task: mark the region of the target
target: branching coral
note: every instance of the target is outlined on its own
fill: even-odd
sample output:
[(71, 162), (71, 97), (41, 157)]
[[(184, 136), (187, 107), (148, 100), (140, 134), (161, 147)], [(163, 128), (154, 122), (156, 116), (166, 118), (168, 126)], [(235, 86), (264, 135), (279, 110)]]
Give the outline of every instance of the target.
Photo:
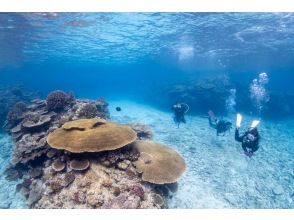
[(83, 104), (81, 108), (77, 110), (77, 113), (80, 118), (93, 118), (98, 116), (98, 111), (95, 104), (89, 103)]
[(71, 104), (73, 100), (72, 101), (73, 97), (70, 95), (68, 95), (62, 91), (58, 90), (51, 92), (47, 97), (46, 102), (48, 110), (53, 111), (59, 111), (64, 110), (67, 106)]

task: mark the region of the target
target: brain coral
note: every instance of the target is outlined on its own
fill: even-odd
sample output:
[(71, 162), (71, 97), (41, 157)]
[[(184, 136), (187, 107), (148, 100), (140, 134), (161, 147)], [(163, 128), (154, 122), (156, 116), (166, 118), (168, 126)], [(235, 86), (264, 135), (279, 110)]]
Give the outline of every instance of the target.
[(122, 147), (132, 142), (136, 139), (136, 134), (129, 126), (121, 125), (115, 123), (107, 122), (105, 120), (97, 118), (92, 119), (83, 119), (72, 121), (65, 123), (62, 127), (55, 130), (47, 136), (47, 140), (48, 144), (53, 148), (59, 149), (63, 149), (73, 153), (92, 152), (97, 152), (117, 149)]
[(150, 141), (135, 141), (130, 145), (140, 152), (140, 157), (135, 163), (136, 167), (142, 172), (142, 179), (148, 182), (158, 184), (163, 184), (176, 182), (178, 178), (182, 175), (186, 168), (185, 160), (174, 150), (164, 145)]

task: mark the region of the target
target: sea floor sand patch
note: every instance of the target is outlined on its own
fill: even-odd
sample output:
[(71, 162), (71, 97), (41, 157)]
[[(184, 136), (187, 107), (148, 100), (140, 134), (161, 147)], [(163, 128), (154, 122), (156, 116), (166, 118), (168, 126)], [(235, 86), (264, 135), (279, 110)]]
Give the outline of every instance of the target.
[(13, 144), (8, 134), (0, 134), (0, 165), (1, 163), (0, 170), (0, 209), (13, 208), (25, 208), (27, 207), (24, 199), (21, 194), (16, 192), (16, 185), (20, 182), (14, 181), (9, 181), (5, 179), (5, 177), (4, 173), (7, 166), (8, 166), (11, 159), (13, 148)]
[[(243, 154), (240, 144), (234, 141), (234, 129), (224, 136), (216, 136), (215, 130), (209, 127), (207, 119), (202, 117), (187, 115), (187, 124), (184, 124), (177, 128), (172, 119), (172, 112), (163, 112), (148, 106), (126, 101), (110, 101), (109, 109), (113, 120), (122, 123), (130, 123), (134, 122), (145, 123), (153, 129), (155, 140), (173, 147), (185, 158), (187, 165), (187, 170), (180, 180), (178, 190), (169, 200), (169, 208), (294, 208), (294, 159), (293, 155), (294, 151), (294, 139), (292, 135), (294, 132), (294, 121), (292, 120), (278, 122), (262, 121), (259, 129), (262, 137), (260, 144), (260, 148), (251, 159), (247, 157)], [(248, 123), (253, 119), (248, 116), (244, 116), (244, 120)], [(119, 112), (114, 111), (116, 106), (120, 106), (123, 111)]]

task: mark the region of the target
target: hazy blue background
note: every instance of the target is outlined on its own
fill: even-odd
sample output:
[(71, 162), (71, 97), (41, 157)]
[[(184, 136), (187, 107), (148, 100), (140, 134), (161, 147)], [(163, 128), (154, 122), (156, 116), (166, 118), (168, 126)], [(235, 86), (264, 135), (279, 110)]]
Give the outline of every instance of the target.
[(44, 96), (50, 91), (56, 89), (62, 89), (66, 91), (73, 91), (78, 96), (93, 98), (101, 96), (108, 98), (130, 98), (148, 102), (152, 102), (161, 98), (160, 89), (168, 85), (207, 75), (228, 74), (232, 80), (240, 82), (247, 86), (257, 74), (264, 71), (268, 73), (270, 80), (268, 88), (275, 90), (293, 91), (294, 43), (294, 14), (290, 13), (0, 13), (0, 76), (1, 84), (23, 83), (28, 88), (41, 91)]

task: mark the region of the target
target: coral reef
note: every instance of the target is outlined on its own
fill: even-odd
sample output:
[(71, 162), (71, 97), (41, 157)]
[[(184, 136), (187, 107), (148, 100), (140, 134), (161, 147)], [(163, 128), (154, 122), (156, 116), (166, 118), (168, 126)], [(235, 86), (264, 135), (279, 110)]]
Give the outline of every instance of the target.
[(140, 140), (151, 140), (153, 136), (153, 135), (152, 131), (150, 127), (144, 124), (138, 123), (132, 123), (134, 124), (130, 124), (130, 126), (137, 134), (137, 138)]
[(80, 171), (86, 170), (89, 166), (90, 165), (89, 160), (86, 159), (80, 160), (73, 159), (75, 160), (71, 160), (69, 164), (69, 166), (71, 170)]
[(19, 85), (15, 86), (7, 87), (4, 86), (0, 87), (0, 130), (3, 127), (8, 129), (14, 126), (21, 120), (22, 114), (25, 110), (26, 106), (26, 102), (28, 102), (38, 97), (39, 95), (38, 93), (28, 92), (23, 86)]
[(107, 119), (111, 118), (110, 117), (110, 116), (108, 108), (108, 103), (104, 101), (106, 100), (100, 99), (94, 101), (86, 99), (81, 100), (79, 99), (76, 103), (73, 108), (78, 119), (79, 118), (85, 118), (87, 119), (97, 117)]
[[(54, 151), (50, 150), (50, 153), (46, 140), (49, 133), (59, 127), (62, 122), (63, 125), (65, 121), (71, 121), (69, 120), (79, 119), (79, 117), (74, 106), (70, 105), (66, 107), (63, 111), (56, 112), (48, 110), (46, 103), (46, 101), (38, 99), (34, 99), (24, 107), (24, 105), (20, 104), (16, 104), (18, 110), (21, 106), (22, 111), (17, 124), (13, 124), (15, 126), (6, 126), (11, 128), (9, 131), (15, 143), (15, 148), (12, 163), (16, 164), (20, 163), (25, 164), (36, 159), (41, 157), (47, 153), (52, 155)], [(86, 101), (82, 100), (76, 100), (76, 105), (87, 103)], [(105, 112), (108, 112), (108, 109), (103, 109), (103, 116)], [(71, 95), (66, 95), (69, 97)], [(9, 125), (12, 125), (10, 122)]]
[(57, 129), (53, 132), (48, 135), (47, 141), (50, 146), (57, 149), (63, 149), (72, 152), (76, 153), (87, 152), (98, 152), (108, 150), (112, 150), (120, 148), (132, 142), (136, 139), (136, 133), (132, 129), (127, 126), (117, 124), (109, 122), (96, 118), (92, 119), (82, 119), (69, 122), (65, 123), (62, 127)]
[(8, 113), (6, 118), (7, 122), (7, 126), (8, 124), (10, 127), (14, 126), (22, 120), (24, 116), (23, 115), (23, 114), (26, 110), (26, 104), (23, 102), (19, 102), (15, 103)]
[[(59, 172), (65, 169), (65, 163), (61, 162), (59, 159), (55, 161), (52, 163), (52, 168), (55, 172)], [(48, 157), (48, 154), (47, 155)]]
[(95, 104), (91, 103), (87, 103), (83, 105), (77, 110), (77, 112), (78, 116), (84, 118), (94, 118), (98, 116), (98, 111)]
[(143, 180), (151, 183), (160, 184), (172, 183), (176, 182), (178, 178), (182, 175), (186, 168), (186, 165), (184, 160), (176, 151), (161, 144), (149, 141), (136, 141), (131, 144), (132, 148), (133, 146), (140, 154), (140, 158), (134, 163), (140, 172), (142, 172), (142, 178)]
[[(48, 109), (48, 100), (32, 100), (22, 112), (23, 118), (9, 130), (15, 145), (13, 156), (10, 167), (6, 171), (7, 179), (13, 181), (18, 179), (22, 181), (15, 187), (26, 199), (28, 206), (32, 208), (165, 208), (165, 195), (156, 189), (156, 184), (175, 182), (181, 173), (183, 166), (181, 159), (177, 154), (166, 149), (162, 151), (166, 154), (164, 160), (154, 156), (151, 152), (145, 152), (133, 142), (137, 139), (152, 138), (152, 133), (149, 127), (141, 124), (132, 125), (133, 129), (129, 126), (106, 121), (109, 116), (106, 102), (102, 100), (95, 101), (75, 99), (75, 104), (67, 104), (62, 110)], [(147, 175), (148, 171), (142, 172), (139, 161), (144, 160), (147, 153), (153, 156), (147, 164), (151, 166), (161, 163), (160, 166), (170, 166), (173, 171), (174, 176), (170, 178), (170, 173), (163, 169), (161, 180), (150, 181), (143, 175)], [(97, 116), (101, 114), (105, 118), (97, 118), (85, 119), (85, 115), (79, 110), (88, 105), (92, 106), (96, 103)], [(157, 144), (141, 141), (143, 146), (155, 147), (154, 152), (161, 151), (156, 148)]]
[(68, 106), (71, 104), (73, 104), (75, 100), (74, 99), (72, 94), (67, 95), (65, 92), (58, 90), (52, 92), (47, 96), (46, 101), (47, 109), (50, 111), (59, 111), (63, 110)]

